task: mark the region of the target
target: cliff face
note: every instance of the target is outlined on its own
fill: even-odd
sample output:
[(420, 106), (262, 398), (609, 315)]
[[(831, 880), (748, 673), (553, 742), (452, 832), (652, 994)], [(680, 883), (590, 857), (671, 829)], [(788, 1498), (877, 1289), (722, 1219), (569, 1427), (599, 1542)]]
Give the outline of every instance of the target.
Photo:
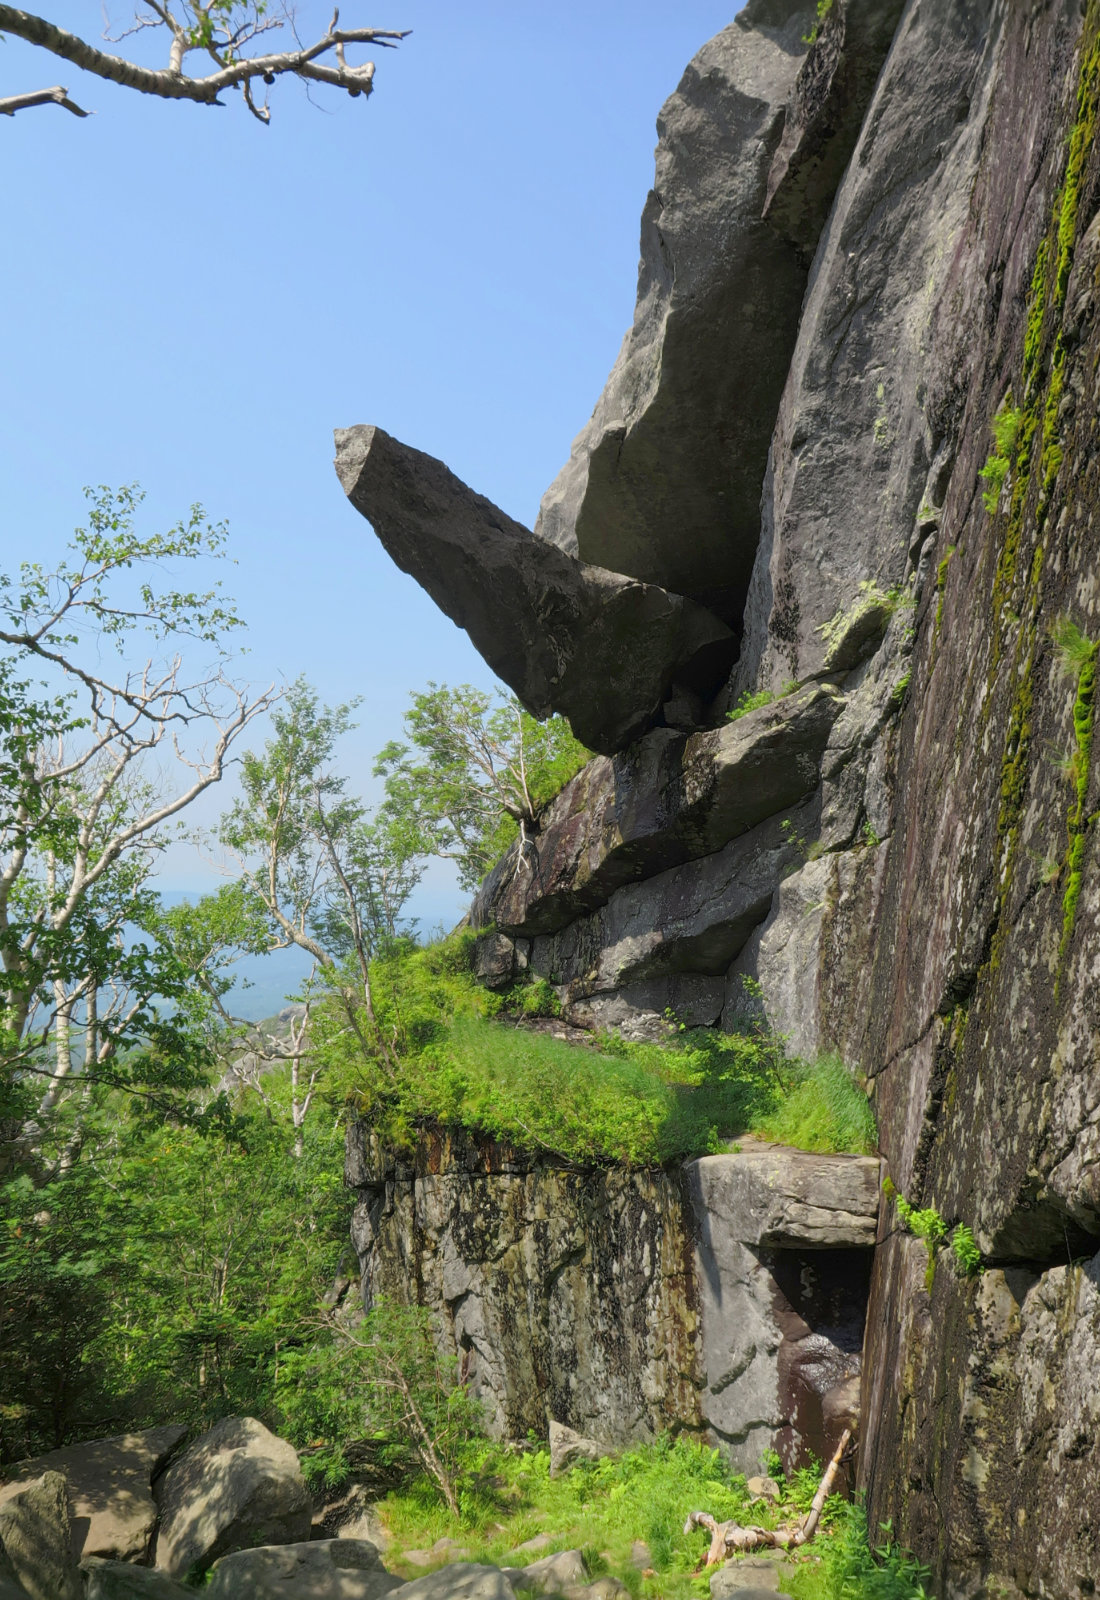
[[(889, 1175), (907, 1198), (973, 1230), (984, 1259), (976, 1277), (958, 1278), (885, 1213), (874, 1258), (864, 1357), (861, 1471), (871, 1510), (932, 1565), (939, 1593), (1091, 1594), (1100, 1565), (1096, 1371), (1100, 1369), (1100, 881), (1094, 857), (1100, 786), (1092, 760), (1099, 591), (1100, 185), (1100, 4), (1095, 0), (909, 0), (903, 10), (836, 0), (807, 50), (794, 7), (754, 0), (699, 59), (663, 115), (658, 169), (674, 186), (646, 210), (638, 317), (607, 391), (544, 506), (541, 529), (567, 557), (599, 561), (712, 609), (739, 641), (739, 658), (718, 692), (673, 683), (659, 711), (649, 690), (642, 737), (608, 749), (548, 807), (530, 866), (507, 859), (485, 883), (472, 916), (493, 929), (493, 973), (528, 965), (557, 984), (572, 1020), (653, 1032), (669, 1005), (687, 1022), (728, 1025), (763, 993), (770, 1020), (804, 1052), (835, 1047), (871, 1081)], [(755, 344), (719, 306), (757, 304), (756, 267), (774, 275), (776, 324)], [(709, 334), (706, 370), (677, 362), (697, 311)], [(710, 464), (735, 455), (727, 528)], [(747, 692), (775, 698), (729, 723), (724, 714)], [(691, 563), (717, 546), (711, 593)], [(674, 221), (664, 256), (654, 246), (665, 211)], [(725, 137), (745, 141), (732, 165)]]
[(416, 1150), (397, 1158), (379, 1149), (368, 1128), (357, 1127), (349, 1138), (347, 1178), (359, 1197), (353, 1227), (368, 1307), (377, 1296), (429, 1306), (498, 1436), (544, 1435), (552, 1419), (613, 1446), (665, 1431), (707, 1430), (746, 1472), (755, 1472), (764, 1449), (778, 1447), (791, 1467), (830, 1454), (856, 1403), (869, 1272), (879, 1204), (879, 1164), (870, 1158), (809, 1155), (763, 1147), (689, 1162), (681, 1172), (584, 1169), (465, 1135), (425, 1131)]

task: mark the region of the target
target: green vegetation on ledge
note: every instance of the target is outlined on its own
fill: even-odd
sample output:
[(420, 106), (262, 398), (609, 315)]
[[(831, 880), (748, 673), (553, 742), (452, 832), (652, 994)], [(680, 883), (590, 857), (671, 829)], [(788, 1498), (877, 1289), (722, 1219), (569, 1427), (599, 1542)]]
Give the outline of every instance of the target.
[(555, 1014), (558, 1002), (549, 984), (535, 980), (494, 993), (478, 985), (472, 970), (474, 935), (465, 932), (430, 947), (398, 947), (372, 965), (372, 999), (379, 1029), (396, 1047), (385, 1061), (367, 1056), (336, 1010), (318, 1015), (314, 1040), (359, 1109), (390, 1148), (408, 1147), (426, 1124), (461, 1128), (577, 1162), (650, 1166), (721, 1150), (724, 1141), (746, 1132), (818, 1151), (872, 1151), (876, 1145), (875, 1123), (866, 1097), (837, 1057), (811, 1064), (789, 1059), (774, 1034), (750, 1024), (742, 1032), (673, 1029), (664, 1043), (632, 1042), (608, 1033), (593, 1037), (591, 1044), (567, 1041), (532, 1023)]

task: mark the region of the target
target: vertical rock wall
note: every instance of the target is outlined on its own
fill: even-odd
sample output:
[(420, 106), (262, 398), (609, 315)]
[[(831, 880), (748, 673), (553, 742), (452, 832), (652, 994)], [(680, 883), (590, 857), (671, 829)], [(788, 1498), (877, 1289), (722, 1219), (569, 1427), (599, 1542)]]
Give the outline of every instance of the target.
[(380, 1296), (433, 1309), (444, 1351), (456, 1353), (498, 1436), (544, 1435), (552, 1418), (609, 1444), (624, 1444), (665, 1431), (704, 1430), (745, 1471), (756, 1471), (763, 1451), (778, 1447), (792, 1466), (823, 1453), (849, 1419), (856, 1397), (871, 1251), (878, 1209), (878, 1162), (861, 1158), (816, 1157), (767, 1149), (704, 1158), (678, 1170), (583, 1169), (459, 1133), (424, 1132), (415, 1152), (402, 1160), (383, 1154), (362, 1125), (349, 1137), (348, 1179), (360, 1196), (353, 1227), (367, 1306)]

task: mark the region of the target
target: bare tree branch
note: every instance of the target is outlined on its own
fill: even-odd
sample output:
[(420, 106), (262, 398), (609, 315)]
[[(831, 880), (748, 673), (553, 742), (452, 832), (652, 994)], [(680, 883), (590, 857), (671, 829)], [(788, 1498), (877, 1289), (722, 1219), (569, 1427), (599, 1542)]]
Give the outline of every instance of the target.
[[(271, 118), (267, 104), (256, 105), (250, 88), (257, 78), (268, 86), (285, 74), (347, 91), (352, 97), (371, 94), (375, 69), (373, 61), (354, 67), (346, 61), (345, 47), (350, 44), (394, 48), (411, 30), (338, 27), (338, 10), (324, 35), (312, 44), (292, 50), (253, 56), (240, 54), (242, 46), (281, 22), (258, 20), (218, 36), (203, 8), (198, 8), (204, 26), (184, 29), (166, 6), (146, 0), (155, 16), (137, 19), (133, 31), (142, 26), (165, 26), (171, 34), (168, 66), (152, 69), (105, 51), (37, 15), (0, 3), (0, 29), (109, 81), (158, 97), (220, 106), (219, 94), (228, 89), (242, 89), (250, 111), (265, 125)], [(183, 69), (186, 56), (197, 49), (210, 56), (218, 69), (203, 76), (192, 76)], [(80, 115), (87, 115), (65, 98), (66, 90), (51, 89), (37, 97), (20, 96), (13, 99), (30, 105), (54, 100)], [(22, 110), (22, 104), (0, 100), (0, 110)], [(327, 55), (335, 56), (335, 64), (319, 59)]]
[(46, 104), (58, 104), (79, 117), (91, 115), (68, 98), (68, 90), (60, 85), (49, 88), (0, 99), (0, 115), (12, 116), (18, 111)]

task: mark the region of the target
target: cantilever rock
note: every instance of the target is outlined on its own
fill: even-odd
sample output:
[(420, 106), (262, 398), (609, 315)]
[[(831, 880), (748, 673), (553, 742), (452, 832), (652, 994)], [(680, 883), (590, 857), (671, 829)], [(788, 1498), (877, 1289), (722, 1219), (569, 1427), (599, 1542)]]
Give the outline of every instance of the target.
[(562, 712), (584, 744), (610, 754), (656, 723), (674, 685), (705, 695), (719, 688), (735, 652), (735, 637), (712, 614), (680, 595), (586, 564), (535, 535), (462, 483), (442, 462), (398, 442), (379, 428), (362, 426), (336, 431), (336, 471), (353, 505), (368, 519), (391, 556), (469, 636), (486, 661), (536, 716)]

